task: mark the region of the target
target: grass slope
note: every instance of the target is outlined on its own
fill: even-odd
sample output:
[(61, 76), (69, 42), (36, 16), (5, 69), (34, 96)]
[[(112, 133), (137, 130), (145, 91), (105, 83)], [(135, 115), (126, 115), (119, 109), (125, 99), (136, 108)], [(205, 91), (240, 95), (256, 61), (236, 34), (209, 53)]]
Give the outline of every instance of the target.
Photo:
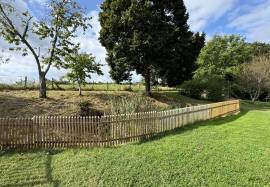
[(44, 151), (3, 153), (0, 156), (0, 186), (77, 186), (270, 186), (270, 105), (262, 103), (254, 106), (244, 102), (244, 109), (240, 115), (201, 123), (175, 131), (162, 138), (147, 142), (123, 146), (118, 148), (96, 149), (79, 149), (49, 152)]
[[(83, 91), (84, 96), (80, 97), (78, 96), (78, 92), (72, 91), (48, 91), (48, 99), (38, 99), (38, 91), (26, 91), (22, 90), (20, 91), (0, 91), (0, 117), (31, 117), (37, 115), (61, 115), (65, 116), (70, 115), (75, 115), (79, 112), (78, 104), (82, 101), (86, 101), (90, 103), (91, 107), (97, 110), (102, 111), (109, 111), (110, 105), (110, 98), (115, 96), (119, 96), (134, 97), (134, 95), (142, 95), (141, 93), (133, 92), (125, 92), (121, 91), (115, 92), (108, 92), (102, 91), (98, 92), (92, 91)], [(183, 107), (187, 105), (192, 105), (203, 104), (207, 102), (194, 99), (192, 99), (179, 95), (177, 91), (172, 91), (170, 92), (165, 92), (155, 93), (153, 98), (149, 98), (152, 102), (155, 108), (162, 109), (177, 107)]]

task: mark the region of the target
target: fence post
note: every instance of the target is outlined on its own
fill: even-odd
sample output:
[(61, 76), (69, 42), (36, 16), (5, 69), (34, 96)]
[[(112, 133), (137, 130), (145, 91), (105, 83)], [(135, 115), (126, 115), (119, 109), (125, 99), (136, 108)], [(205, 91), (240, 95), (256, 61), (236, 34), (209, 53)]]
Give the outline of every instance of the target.
[(25, 88), (27, 88), (27, 76), (25, 76), (24, 85)]
[(54, 89), (54, 79), (52, 77), (51, 86), (52, 84), (52, 89)]

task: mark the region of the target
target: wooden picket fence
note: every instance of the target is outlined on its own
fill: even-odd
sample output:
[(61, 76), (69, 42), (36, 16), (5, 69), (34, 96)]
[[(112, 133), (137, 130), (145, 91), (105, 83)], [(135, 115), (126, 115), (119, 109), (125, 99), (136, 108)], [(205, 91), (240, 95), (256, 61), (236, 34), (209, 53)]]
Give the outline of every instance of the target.
[(114, 115), (98, 117), (67, 117), (53, 116), (26, 118), (0, 118), (0, 149), (10, 149), (17, 148), (24, 149), (43, 148), (47, 149), (56, 148), (81, 147), (97, 147), (114, 146), (129, 142), (134, 142), (149, 138), (168, 131), (193, 123), (233, 114), (238, 113), (240, 109), (240, 104), (238, 100), (230, 101), (211, 104), (188, 107), (165, 111), (155, 112), (157, 111), (132, 114)]

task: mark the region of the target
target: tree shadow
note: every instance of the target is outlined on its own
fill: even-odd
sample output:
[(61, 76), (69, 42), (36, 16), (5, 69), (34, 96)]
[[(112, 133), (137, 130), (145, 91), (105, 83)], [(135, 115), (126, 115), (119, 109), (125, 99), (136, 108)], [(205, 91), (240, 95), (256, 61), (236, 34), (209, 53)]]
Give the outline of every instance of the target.
[(151, 141), (154, 141), (159, 140), (165, 137), (170, 136), (182, 134), (187, 132), (192, 131), (199, 128), (207, 126), (217, 126), (232, 122), (244, 116), (249, 111), (244, 111), (240, 113), (241, 114), (231, 116), (213, 119), (205, 121), (198, 122), (177, 128), (160, 133), (154, 135), (148, 138), (145, 138), (141, 139), (138, 143), (134, 143), (139, 145), (142, 144), (147, 143)]
[[(52, 165), (52, 157), (57, 154), (61, 153), (62, 151), (57, 150), (44, 152), (44, 151), (17, 151), (13, 151), (4, 152), (0, 153), (0, 159), (2, 156), (6, 156), (10, 157), (15, 156), (18, 154), (28, 154), (42, 152), (45, 156), (45, 160), (43, 164), (45, 166), (42, 168), (37, 168), (29, 166), (28, 168), (23, 168), (23, 170), (18, 170), (18, 168), (15, 168), (16, 172), (16, 176), (13, 177), (21, 177), (23, 182), (16, 182), (16, 184), (11, 182), (7, 182), (6, 184), (0, 184), (0, 186), (11, 187), (16, 186), (20, 187), (42, 185), (50, 185), (54, 187), (58, 187), (60, 185), (61, 181), (57, 180), (54, 179), (52, 174), (53, 170)], [(30, 178), (26, 176), (24, 176), (24, 171), (31, 172), (36, 172), (37, 170), (41, 170), (44, 169), (43, 175), (41, 176), (37, 173), (35, 177), (34, 173)], [(23, 178), (27, 178), (27, 183), (25, 179), (23, 181)], [(12, 176), (12, 174), (9, 178), (9, 180)], [(17, 163), (15, 164), (19, 164), (21, 163)]]
[(154, 135), (149, 138), (142, 138), (139, 142), (134, 144), (140, 144), (147, 143), (150, 141), (155, 141), (171, 135), (177, 135), (188, 132), (188, 131), (192, 131), (198, 128), (208, 126), (217, 126), (226, 124), (234, 121), (245, 116), (248, 113), (252, 111), (269, 111), (270, 109), (270, 103), (261, 103), (253, 104), (249, 102), (244, 101), (242, 102), (241, 103), (241, 111), (239, 114), (223, 117), (213, 119), (205, 121), (197, 122), (193, 124), (188, 125), (171, 130), (167, 131), (157, 134)]

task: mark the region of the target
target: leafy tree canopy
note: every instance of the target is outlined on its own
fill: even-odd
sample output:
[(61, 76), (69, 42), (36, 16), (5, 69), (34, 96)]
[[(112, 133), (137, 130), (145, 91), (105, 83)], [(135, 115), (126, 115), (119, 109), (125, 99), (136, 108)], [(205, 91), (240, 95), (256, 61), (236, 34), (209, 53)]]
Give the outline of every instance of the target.
[(207, 43), (207, 44), (201, 51), (197, 61), (198, 68), (195, 72), (195, 78), (197, 78), (209, 75), (217, 75), (224, 78), (228, 75), (232, 75), (236, 74), (239, 70), (239, 66), (244, 63), (250, 61), (252, 54), (252, 47), (246, 43), (244, 38), (236, 35), (231, 35), (219, 36), (215, 35), (212, 40)]
[(144, 77), (146, 84), (146, 90), (147, 94), (150, 93), (151, 70), (156, 69), (161, 76), (169, 73), (163, 70), (166, 69), (170, 63), (172, 67), (176, 61), (181, 59), (184, 52), (184, 48), (188, 45), (193, 35), (189, 30), (189, 27), (187, 23), (188, 17), (184, 4), (182, 0), (174, 1), (176, 0), (116, 0), (118, 1), (105, 0), (101, 6), (100, 21), (102, 28), (100, 34), (100, 40), (102, 44), (107, 50), (108, 55), (107, 60), (111, 68), (111, 72), (112, 78), (119, 82), (123, 81), (130, 77), (130, 72), (136, 69), (136, 72)]
[(255, 56), (261, 56), (266, 55), (266, 56), (268, 55), (269, 57), (270, 53), (270, 45), (269, 43), (265, 43), (256, 42), (248, 44), (253, 48), (253, 50), (252, 54)]
[(86, 79), (88, 78), (91, 79), (91, 74), (95, 73), (99, 75), (103, 75), (102, 71), (101, 70), (101, 65), (97, 63), (95, 63), (95, 56), (94, 58), (91, 54), (81, 53), (83, 54), (72, 55), (74, 56), (69, 56), (64, 60), (67, 62), (68, 62), (65, 67), (66, 68), (71, 70), (69, 71), (71, 72), (67, 73), (67, 78), (71, 81), (78, 84), (79, 88), (80, 96), (81, 94), (81, 85), (86, 83)]

